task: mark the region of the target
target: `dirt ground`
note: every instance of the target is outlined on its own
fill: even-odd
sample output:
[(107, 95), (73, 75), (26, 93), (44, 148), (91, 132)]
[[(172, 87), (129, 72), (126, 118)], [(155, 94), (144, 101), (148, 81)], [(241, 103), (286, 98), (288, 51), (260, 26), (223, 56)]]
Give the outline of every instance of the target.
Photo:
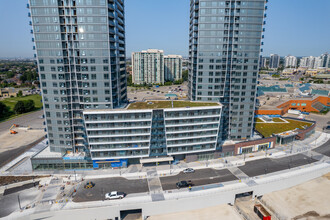
[(27, 145), (44, 136), (45, 136), (45, 134), (44, 130), (25, 130), (17, 128), (14, 129), (19, 133), (15, 134), (10, 134), (8, 130), (8, 132), (3, 132), (0, 136), (1, 143), (0, 148), (0, 153), (17, 148), (24, 145)]
[(45, 175), (47, 176), (0, 176), (0, 186), (6, 185), (19, 182), (25, 181), (33, 179), (45, 177), (49, 177), (49, 175)]
[(288, 189), (276, 192), (271, 193), (263, 196), (262, 201), (270, 210), (276, 213), (279, 218), (283, 219), (293, 219), (297, 220), (308, 219), (330, 219), (330, 205), (329, 201), (330, 187), (330, 172), (324, 176)]
[[(43, 123), (44, 119), (41, 117), (43, 113), (42, 111), (38, 111), (4, 122), (0, 123), (0, 167), (4, 165), (12, 160), (32, 147), (31, 144), (41, 139), (45, 136), (46, 132), (44, 131), (44, 127)], [(10, 134), (9, 128), (14, 124), (20, 125), (18, 127), (14, 127), (13, 130), (17, 131), (17, 134)], [(27, 129), (29, 127), (32, 129)]]
[(148, 220), (166, 220), (171, 219), (190, 220), (208, 220), (212, 219), (223, 220), (241, 220), (241, 218), (238, 213), (234, 210), (234, 207), (227, 205), (218, 205), (220, 206), (216, 206), (197, 210), (182, 212), (170, 214), (153, 216), (149, 217)]

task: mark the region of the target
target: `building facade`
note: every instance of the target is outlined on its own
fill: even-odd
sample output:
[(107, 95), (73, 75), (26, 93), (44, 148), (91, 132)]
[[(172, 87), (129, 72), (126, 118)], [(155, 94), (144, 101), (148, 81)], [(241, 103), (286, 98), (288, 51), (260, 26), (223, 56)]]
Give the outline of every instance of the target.
[[(131, 108), (129, 105), (127, 109), (115, 110), (88, 110), (84, 111), (84, 116), (86, 127), (88, 141), (94, 168), (99, 168), (99, 165), (104, 166), (109, 166), (114, 161), (122, 160), (127, 164), (138, 163), (140, 159), (146, 158), (165, 157), (171, 157), (175, 159), (185, 159), (186, 155), (194, 153), (210, 152), (214, 151), (221, 146), (220, 127), (220, 122), (222, 107), (220, 104), (213, 103), (216, 105), (208, 106), (186, 107), (157, 109), (147, 109), (149, 108), (137, 109)], [(162, 101), (170, 103), (171, 101)], [(186, 102), (188, 106), (190, 102)]]
[(267, 66), (267, 58), (260, 56), (259, 63), (259, 68), (266, 68)]
[(264, 15), (266, 1), (262, 0), (239, 1), (237, 0), (190, 0), (190, 7), (189, 62), (189, 74), (188, 95), (191, 100), (202, 101), (211, 101), (223, 103), (222, 126), (223, 138), (228, 138), (236, 140), (251, 138), (253, 131), (253, 122), (255, 103), (258, 69), (261, 43), (265, 14)]
[(132, 82), (135, 84), (164, 84), (165, 80), (164, 71), (164, 54), (163, 50), (151, 49), (147, 49), (149, 50), (144, 50), (141, 52), (133, 52), (132, 55)]
[(326, 68), (330, 68), (330, 57), (328, 53), (325, 53), (321, 55), (320, 58), (320, 66), (318, 67)]
[(280, 61), (280, 56), (277, 54), (272, 54), (270, 55), (269, 68), (276, 69), (279, 67)]
[(47, 132), (51, 151), (62, 152), (69, 150), (75, 152), (84, 152), (89, 153), (82, 114), (84, 109), (112, 109), (121, 107), (127, 103), (125, 59), (125, 40), (124, 1), (122, 0), (30, 0), (28, 5), (30, 11), (33, 39), (35, 43), (36, 57), (40, 79)]
[(294, 56), (286, 56), (285, 59), (285, 63), (284, 65), (287, 69), (287, 67), (296, 68), (297, 66), (297, 58)]
[(165, 81), (177, 81), (182, 79), (182, 56), (178, 55), (166, 55), (168, 56), (164, 56), (164, 73)]

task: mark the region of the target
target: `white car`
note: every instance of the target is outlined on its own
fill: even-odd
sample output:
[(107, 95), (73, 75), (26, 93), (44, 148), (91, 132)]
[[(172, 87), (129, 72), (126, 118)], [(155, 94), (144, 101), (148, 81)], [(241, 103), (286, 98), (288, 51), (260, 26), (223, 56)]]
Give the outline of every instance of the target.
[(114, 191), (110, 192), (112, 193), (106, 193), (105, 196), (106, 201), (108, 198), (108, 200), (119, 199), (123, 199), (125, 197), (125, 193)]
[(189, 173), (193, 173), (196, 171), (192, 168), (187, 168), (183, 170), (183, 173), (186, 173), (184, 174)]

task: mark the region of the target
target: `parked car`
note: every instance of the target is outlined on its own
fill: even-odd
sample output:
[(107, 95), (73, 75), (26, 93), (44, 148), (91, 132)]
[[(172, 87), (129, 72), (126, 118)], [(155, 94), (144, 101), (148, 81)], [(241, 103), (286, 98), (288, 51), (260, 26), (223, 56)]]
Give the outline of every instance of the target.
[(89, 188), (93, 188), (95, 185), (95, 183), (91, 182), (87, 182), (84, 188), (89, 189)]
[(126, 194), (122, 192), (113, 191), (110, 193), (106, 193), (105, 195), (105, 199), (108, 200), (119, 199), (123, 199), (126, 195)]
[(183, 170), (183, 173), (186, 173), (184, 174), (189, 173), (193, 173), (196, 171), (192, 168), (187, 168)]
[(191, 180), (187, 181), (181, 181), (176, 183), (176, 186), (178, 189), (186, 187), (190, 187), (193, 186), (193, 182), (192, 184)]
[(326, 126), (323, 128), (323, 130), (324, 132), (329, 133), (330, 133), (330, 125)]

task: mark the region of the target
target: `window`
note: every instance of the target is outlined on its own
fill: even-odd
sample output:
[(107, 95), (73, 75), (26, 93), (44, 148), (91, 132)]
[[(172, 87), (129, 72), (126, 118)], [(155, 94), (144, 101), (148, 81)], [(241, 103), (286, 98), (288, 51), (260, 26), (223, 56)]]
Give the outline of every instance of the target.
[(104, 74), (104, 79), (109, 79), (109, 74)]
[(291, 106), (296, 106), (296, 103), (291, 103)]
[(44, 71), (44, 66), (40, 66), (40, 71)]

